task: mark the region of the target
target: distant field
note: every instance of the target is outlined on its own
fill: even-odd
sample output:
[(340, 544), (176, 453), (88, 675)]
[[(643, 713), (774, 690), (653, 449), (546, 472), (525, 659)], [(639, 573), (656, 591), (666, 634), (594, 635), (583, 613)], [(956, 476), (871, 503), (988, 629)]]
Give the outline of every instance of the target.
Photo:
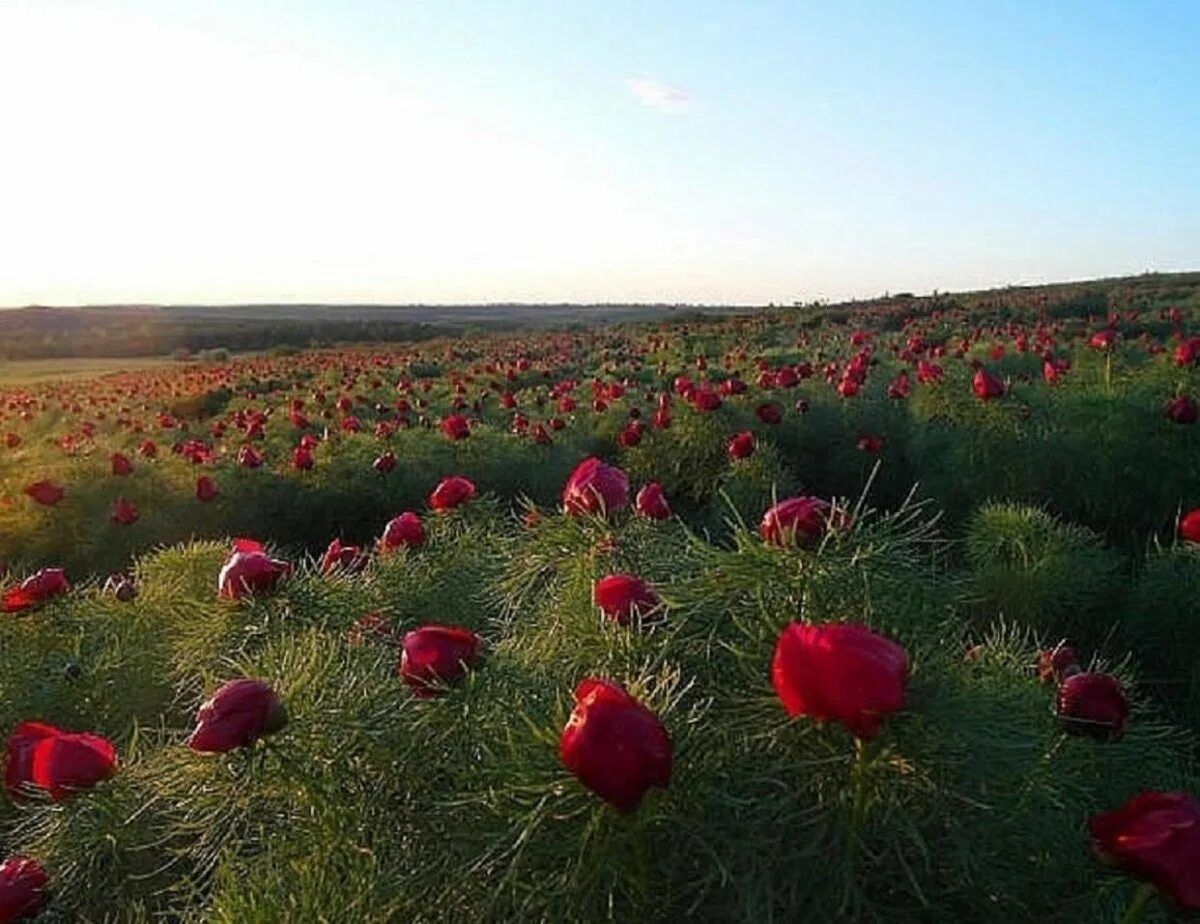
[(0, 361), (0, 386), (20, 385), (59, 380), (87, 378), (125, 371), (138, 370), (171, 364), (169, 357), (152, 357), (122, 358), (90, 358), (78, 359), (64, 358)]

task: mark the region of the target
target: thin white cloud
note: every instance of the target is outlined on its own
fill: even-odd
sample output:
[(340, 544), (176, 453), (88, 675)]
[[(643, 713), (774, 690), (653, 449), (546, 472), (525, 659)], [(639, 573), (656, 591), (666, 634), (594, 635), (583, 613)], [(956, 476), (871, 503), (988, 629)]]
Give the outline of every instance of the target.
[(645, 106), (667, 113), (679, 113), (688, 109), (691, 103), (691, 98), (685, 90), (652, 78), (644, 77), (631, 77), (626, 80), (626, 86), (630, 93)]

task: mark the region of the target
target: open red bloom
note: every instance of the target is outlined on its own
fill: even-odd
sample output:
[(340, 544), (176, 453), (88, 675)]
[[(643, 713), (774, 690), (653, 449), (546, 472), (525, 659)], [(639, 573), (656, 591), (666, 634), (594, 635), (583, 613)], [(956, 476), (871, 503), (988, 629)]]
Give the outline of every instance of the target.
[(89, 788), (112, 776), (117, 766), (116, 752), (111, 742), (100, 736), (87, 733), (71, 733), (43, 723), (25, 722), (18, 726), (8, 738), (5, 771), (5, 786), (14, 798), (21, 798), (31, 790), (43, 790), (55, 801), (61, 801), (77, 791)]
[(641, 488), (636, 497), (635, 508), (637, 515), (651, 519), (668, 519), (671, 515), (670, 507), (665, 497), (661, 484), (652, 481)]
[(438, 625), (427, 625), (404, 635), (399, 671), (405, 682), (418, 696), (429, 697), (438, 693), (438, 684), (451, 683), (461, 679), (474, 664), (480, 639), (476, 634), (464, 628)]
[(112, 474), (115, 476), (127, 476), (131, 474), (133, 470), (133, 465), (130, 459), (122, 453), (116, 452), (110, 456)]
[(386, 474), (394, 470), (396, 466), (396, 458), (393, 452), (387, 451), (382, 454), (375, 459), (372, 464), (373, 470), (380, 474)]
[(757, 445), (754, 434), (748, 431), (737, 433), (731, 438), (727, 446), (727, 453), (732, 460), (743, 460), (753, 455)]
[(19, 585), (6, 590), (0, 603), (0, 612), (13, 613), (25, 611), (67, 591), (69, 586), (64, 569), (59, 568), (51, 568), (40, 570), (26, 579)]
[(760, 525), (760, 534), (766, 543), (778, 546), (788, 546), (792, 545), (811, 546), (820, 540), (831, 523), (843, 528), (847, 522), (847, 517), (836, 513), (829, 502), (817, 497), (802, 496), (784, 499), (766, 512)]
[(627, 574), (614, 574), (597, 581), (594, 587), (594, 597), (596, 604), (606, 616), (623, 626), (628, 625), (635, 615), (646, 615), (657, 607), (660, 601), (651, 585), (639, 577)]
[(114, 502), (112, 513), (110, 519), (115, 523), (126, 526), (131, 525), (137, 522), (140, 516), (138, 509), (134, 503), (125, 498), (119, 498)]
[(458, 414), (452, 414), (441, 421), (440, 427), (444, 435), (452, 441), (458, 441), (466, 438), (470, 436), (470, 429), (469, 422), (465, 416)]
[(1129, 706), (1123, 686), (1115, 676), (1101, 673), (1077, 673), (1062, 679), (1057, 696), (1057, 714), (1067, 731), (1104, 740), (1117, 740), (1124, 734), (1129, 712)]
[(356, 573), (362, 570), (367, 564), (367, 556), (361, 547), (354, 545), (343, 545), (339, 538), (333, 538), (326, 550), (321, 561), (321, 573), (327, 575), (340, 571), (348, 573)]
[(287, 710), (270, 685), (264, 681), (252, 679), (240, 679), (223, 684), (197, 711), (197, 726), (188, 740), (188, 747), (195, 751), (205, 753), (224, 753), (236, 748), (248, 746), (260, 738), (281, 730), (288, 722)]
[(1150, 792), (1140, 793), (1120, 808), (1094, 816), (1088, 823), (1095, 849), (1106, 860), (1151, 883), (1178, 905), (1186, 909), (1200, 909), (1200, 803), (1187, 792)]
[(579, 464), (569, 477), (563, 491), (564, 511), (572, 515), (614, 513), (624, 509), (629, 505), (628, 490), (628, 479), (624, 472), (592, 456)]
[(1005, 386), (1003, 381), (984, 368), (980, 368), (975, 374), (972, 384), (973, 390), (977, 397), (985, 401), (1002, 397), (1005, 393)]
[(252, 446), (248, 444), (242, 446), (239, 451), (237, 457), (237, 461), (240, 466), (248, 468), (257, 468), (261, 467), (265, 460), (264, 455)]
[(39, 504), (46, 506), (55, 506), (65, 495), (65, 489), (47, 480), (42, 480), (25, 486), (24, 493)]
[(1179, 535), (1184, 541), (1197, 544), (1200, 544), (1200, 508), (1195, 508), (1182, 517), (1179, 524)]
[(775, 688), (788, 714), (841, 723), (860, 739), (872, 739), (878, 734), (884, 716), (904, 708), (909, 664), (907, 652), (899, 644), (874, 632), (864, 625), (835, 623), (819, 625), (792, 623), (781, 633), (776, 646), (772, 667), (772, 677)]
[(383, 534), (379, 542), (380, 551), (387, 552), (403, 547), (419, 547), (423, 545), (426, 537), (424, 527), (419, 515), (414, 512), (407, 511), (389, 521), (385, 527)]
[(238, 600), (252, 594), (272, 590), (281, 579), (291, 574), (292, 566), (288, 562), (272, 558), (266, 554), (261, 544), (253, 540), (238, 539), (231, 554), (220, 571), (218, 578), (218, 593), (221, 598)]
[(292, 461), (293, 468), (298, 471), (307, 471), (313, 468), (315, 464), (315, 459), (311, 449), (302, 445), (295, 448), (293, 452)]
[(37, 861), (26, 857), (12, 856), (0, 863), (0, 924), (6, 924), (33, 917), (40, 911), (46, 901), (47, 873)]
[(211, 501), (217, 497), (219, 493), (219, 489), (213, 479), (208, 476), (201, 476), (197, 479), (196, 488), (196, 496), (199, 501), (203, 502), (207, 502)]
[(560, 737), (560, 757), (564, 765), (580, 782), (622, 813), (634, 812), (650, 787), (667, 788), (671, 779), (673, 750), (669, 734), (657, 716), (634, 698), (619, 683), (605, 679), (589, 678), (582, 681), (575, 690), (576, 705)]
[(467, 478), (460, 476), (449, 476), (441, 480), (428, 499), (429, 504), (434, 510), (443, 511), (455, 508), (474, 497), (476, 493), (476, 486)]

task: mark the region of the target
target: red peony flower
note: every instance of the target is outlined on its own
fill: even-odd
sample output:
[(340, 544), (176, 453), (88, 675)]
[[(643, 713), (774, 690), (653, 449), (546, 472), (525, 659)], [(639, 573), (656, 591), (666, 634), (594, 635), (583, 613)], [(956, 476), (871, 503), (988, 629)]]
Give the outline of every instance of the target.
[(12, 856), (0, 863), (0, 924), (5, 924), (35, 917), (46, 902), (47, 874), (37, 861), (26, 857)]
[(130, 459), (121, 453), (117, 452), (110, 455), (111, 469), (113, 476), (127, 476), (131, 474), (133, 470), (133, 465)]
[(1123, 736), (1128, 719), (1129, 707), (1124, 688), (1117, 678), (1109, 674), (1081, 672), (1065, 677), (1060, 684), (1057, 697), (1057, 714), (1067, 731), (1073, 734), (1085, 735), (1103, 740), (1117, 740)]
[(1106, 351), (1112, 349), (1115, 345), (1118, 335), (1116, 331), (1111, 329), (1104, 329), (1093, 334), (1089, 341), (1089, 346), (1093, 349)]
[(257, 468), (261, 467), (265, 460), (265, 456), (252, 446), (248, 444), (242, 446), (239, 451), (237, 457), (237, 461), (240, 466), (248, 468)]
[(783, 418), (783, 412), (779, 405), (772, 402), (759, 405), (756, 409), (756, 416), (763, 424), (775, 426), (781, 423)]
[(430, 697), (440, 692), (437, 686), (460, 680), (474, 664), (480, 639), (475, 633), (463, 628), (438, 625), (428, 625), (407, 633), (402, 640), (402, 654), (398, 672), (419, 697)]
[(311, 450), (304, 446), (297, 446), (294, 450), (292, 456), (292, 467), (298, 471), (307, 471), (312, 469), (315, 464), (315, 459)]
[(75, 792), (89, 788), (114, 775), (117, 765), (116, 751), (111, 742), (96, 734), (67, 732), (50, 725), (34, 722), (25, 722), (18, 726), (8, 739), (5, 769), (5, 785), (14, 799), (21, 798), (31, 790), (42, 790), (55, 801), (62, 801)]
[(207, 502), (211, 501), (217, 497), (219, 493), (219, 489), (213, 479), (208, 476), (201, 476), (197, 479), (196, 488), (196, 496), (199, 501), (203, 502)]
[(8, 613), (18, 613), (32, 608), (54, 597), (64, 594), (70, 588), (64, 570), (58, 567), (40, 570), (26, 579), (19, 585), (6, 590), (0, 603), (0, 611)]
[(1187, 792), (1150, 792), (1140, 793), (1120, 808), (1092, 817), (1088, 824), (1094, 847), (1102, 858), (1151, 883), (1181, 908), (1200, 909), (1200, 803)]
[(147, 439), (140, 444), (138, 451), (144, 458), (152, 459), (157, 457), (158, 448), (156, 444), (153, 440)]
[(909, 662), (906, 650), (894, 641), (877, 634), (862, 624), (832, 624), (814, 625), (792, 622), (779, 636), (772, 665), (773, 684), (789, 716), (805, 715), (820, 721), (834, 721), (845, 725), (857, 738), (870, 739), (878, 735), (883, 717), (904, 708)]
[(187, 743), (190, 749), (203, 753), (223, 753), (252, 744), (260, 738), (277, 732), (287, 725), (288, 715), (286, 708), (270, 685), (264, 681), (252, 679), (239, 679), (224, 684), (199, 708), (196, 718), (197, 724)]
[(564, 488), (563, 499), (565, 513), (573, 515), (615, 513), (628, 507), (628, 479), (624, 472), (591, 456), (579, 464), (569, 477)]
[(470, 429), (469, 422), (465, 416), (458, 414), (452, 414), (442, 420), (440, 426), (443, 433), (446, 437), (453, 441), (458, 441), (466, 438), (470, 436)]
[(630, 813), (638, 807), (649, 787), (666, 788), (670, 782), (672, 767), (672, 744), (668, 732), (656, 715), (636, 700), (618, 683), (606, 679), (589, 678), (582, 681), (575, 690), (575, 707), (560, 737), (560, 757), (564, 765), (580, 782), (622, 813)]
[(53, 506), (60, 502), (65, 495), (65, 489), (47, 480), (43, 480), (26, 485), (24, 493), (39, 504), (46, 506)]
[(742, 460), (750, 457), (754, 453), (757, 444), (754, 434), (748, 431), (743, 431), (731, 438), (727, 446), (727, 452), (732, 460)]
[(424, 527), (420, 517), (415, 512), (407, 511), (389, 521), (386, 525), (382, 536), (379, 542), (379, 550), (385, 553), (404, 547), (419, 547), (424, 544), (426, 537)]
[(784, 499), (766, 512), (760, 525), (760, 533), (764, 541), (771, 545), (782, 546), (798, 545), (811, 546), (818, 542), (831, 524), (844, 528), (848, 519), (845, 515), (836, 513), (830, 503), (820, 498), (803, 496)]
[(1178, 396), (1166, 404), (1165, 413), (1168, 419), (1177, 424), (1194, 424), (1200, 416), (1200, 410), (1195, 399), (1186, 394)]
[(668, 519), (671, 515), (671, 511), (663, 491), (661, 484), (652, 481), (641, 488), (636, 497), (635, 504), (635, 511), (640, 516), (651, 519)]
[(121, 525), (128, 526), (137, 522), (140, 516), (138, 509), (134, 503), (125, 498), (119, 498), (114, 502), (112, 513), (110, 518), (112, 522)]
[(1179, 524), (1179, 534), (1182, 539), (1187, 542), (1196, 544), (1200, 544), (1200, 508), (1195, 508), (1182, 517)]
[(973, 391), (980, 399), (986, 401), (1002, 397), (1005, 393), (1005, 386), (1003, 381), (984, 368), (980, 368), (975, 374), (972, 384)]
[(614, 574), (599, 580), (594, 587), (594, 598), (596, 604), (606, 616), (622, 626), (628, 625), (635, 616), (646, 616), (659, 605), (660, 601), (653, 588), (641, 578), (627, 574)]
[(397, 460), (393, 452), (387, 451), (382, 454), (375, 459), (372, 464), (373, 470), (380, 474), (387, 474), (395, 469)]
[(239, 600), (249, 595), (272, 590), (281, 579), (290, 575), (293, 569), (290, 563), (269, 557), (261, 544), (253, 540), (237, 539), (231, 554), (220, 571), (218, 578), (218, 593), (221, 598)]
[(474, 497), (476, 493), (476, 486), (469, 479), (459, 476), (449, 476), (441, 480), (428, 499), (428, 503), (434, 510), (441, 511), (449, 510), (459, 506)]
[(884, 448), (886, 441), (884, 436), (878, 435), (865, 434), (860, 436), (856, 444), (858, 449), (863, 452), (870, 454), (878, 454)]
[(339, 571), (347, 573), (356, 573), (362, 570), (367, 564), (367, 555), (361, 547), (354, 545), (343, 545), (339, 538), (333, 538), (322, 557), (320, 568), (322, 574), (329, 575)]

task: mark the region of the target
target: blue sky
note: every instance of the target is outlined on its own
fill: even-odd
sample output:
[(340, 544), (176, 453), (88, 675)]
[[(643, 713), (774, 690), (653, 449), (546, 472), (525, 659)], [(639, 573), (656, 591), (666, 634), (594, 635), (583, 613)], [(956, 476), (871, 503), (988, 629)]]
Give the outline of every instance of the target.
[(1200, 3), (752, 3), (494, 2), (179, 2), (0, 1), (0, 117), (13, 144), (0, 145), (0, 304), (275, 300), (479, 302), (505, 300), (760, 302), (967, 287), (1200, 267)]

